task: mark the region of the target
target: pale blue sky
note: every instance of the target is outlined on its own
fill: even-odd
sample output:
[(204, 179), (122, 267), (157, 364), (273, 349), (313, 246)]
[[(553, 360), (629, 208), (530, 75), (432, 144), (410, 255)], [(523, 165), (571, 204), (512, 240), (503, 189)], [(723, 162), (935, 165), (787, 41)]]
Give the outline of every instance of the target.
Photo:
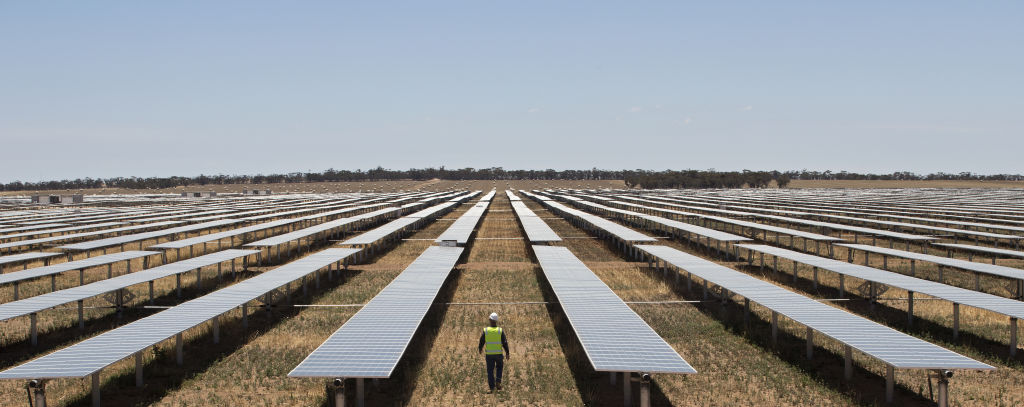
[(383, 166), (400, 169), (423, 166), (534, 168), (756, 169), (1024, 173), (1024, 2), (856, 1), (655, 2), (445, 1), (389, 2), (196, 2), (6, 1), (0, 9), (0, 181), (87, 177), (263, 173)]

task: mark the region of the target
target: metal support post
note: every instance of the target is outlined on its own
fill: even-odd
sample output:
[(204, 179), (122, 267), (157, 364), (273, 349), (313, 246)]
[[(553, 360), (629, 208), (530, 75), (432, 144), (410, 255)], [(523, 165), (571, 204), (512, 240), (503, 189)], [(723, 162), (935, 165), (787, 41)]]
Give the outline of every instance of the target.
[(218, 344), (220, 340), (220, 327), (219, 320), (220, 316), (216, 316), (212, 318), (212, 330), (213, 340), (214, 344)]
[(778, 321), (778, 314), (776, 311), (772, 311), (771, 316), (771, 335), (772, 345), (777, 345)]
[(814, 332), (811, 327), (806, 327), (806, 358), (809, 360), (813, 359), (814, 339), (813, 341)]
[(30, 338), (31, 346), (35, 347), (38, 343), (37, 336), (37, 326), (38, 318), (37, 313), (30, 313)]
[(364, 407), (364, 378), (356, 378), (356, 403), (357, 407)]
[(641, 378), (640, 385), (640, 407), (650, 407), (650, 375), (646, 373), (641, 373), (640, 378)]
[(632, 396), (631, 391), (632, 383), (631, 379), (630, 372), (622, 372), (623, 392), (623, 403), (624, 407), (632, 407)]
[(848, 381), (852, 379), (853, 368), (852, 363), (852, 347), (849, 345), (844, 345), (844, 379)]
[(914, 291), (908, 291), (908, 303), (907, 318), (908, 328), (913, 325), (914, 309)]
[(98, 371), (91, 375), (91, 385), (92, 399), (92, 403), (94, 407), (101, 407), (100, 381), (100, 372)]
[(176, 357), (176, 362), (179, 366), (183, 365), (183, 334), (180, 332), (175, 335)]
[(890, 405), (893, 401), (894, 395), (894, 368), (891, 364), (886, 366), (887, 371), (886, 376), (886, 403)]
[(959, 336), (959, 303), (953, 303), (953, 340), (957, 340)]
[(135, 363), (136, 383), (136, 387), (143, 387), (144, 382), (143, 379), (143, 352), (135, 352)]
[(337, 378), (333, 380), (334, 388), (334, 407), (345, 407), (345, 395), (344, 378)]

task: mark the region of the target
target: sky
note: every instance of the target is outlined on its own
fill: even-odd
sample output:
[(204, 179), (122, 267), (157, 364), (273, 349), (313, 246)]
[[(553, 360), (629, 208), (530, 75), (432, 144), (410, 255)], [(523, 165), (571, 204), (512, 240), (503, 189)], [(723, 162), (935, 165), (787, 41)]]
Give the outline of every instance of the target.
[(128, 2), (100, 1), (0, 2), (0, 182), (102, 177), (280, 173), (339, 169), (452, 167), (754, 170), (799, 169), (869, 172), (928, 172), (1024, 173), (1024, 1), (907, 1), (802, 1), (630, 2), (470, 1), (351, 2), (220, 1)]

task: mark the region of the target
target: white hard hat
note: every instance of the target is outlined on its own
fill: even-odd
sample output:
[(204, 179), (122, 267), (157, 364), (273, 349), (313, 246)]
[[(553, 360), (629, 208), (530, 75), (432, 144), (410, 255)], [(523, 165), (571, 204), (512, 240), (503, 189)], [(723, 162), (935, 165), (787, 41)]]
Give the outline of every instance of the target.
[(497, 321), (498, 319), (498, 314), (496, 313), (491, 313), (489, 317), (491, 321)]

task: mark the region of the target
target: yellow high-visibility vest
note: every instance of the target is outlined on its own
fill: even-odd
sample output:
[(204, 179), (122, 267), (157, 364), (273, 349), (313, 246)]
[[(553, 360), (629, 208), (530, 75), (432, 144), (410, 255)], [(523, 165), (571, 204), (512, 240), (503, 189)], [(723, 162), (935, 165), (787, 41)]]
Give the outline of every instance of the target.
[(494, 354), (498, 355), (502, 354), (502, 344), (501, 340), (502, 334), (502, 328), (498, 327), (486, 327), (484, 330), (485, 341), (484, 350), (485, 354), (490, 355)]

